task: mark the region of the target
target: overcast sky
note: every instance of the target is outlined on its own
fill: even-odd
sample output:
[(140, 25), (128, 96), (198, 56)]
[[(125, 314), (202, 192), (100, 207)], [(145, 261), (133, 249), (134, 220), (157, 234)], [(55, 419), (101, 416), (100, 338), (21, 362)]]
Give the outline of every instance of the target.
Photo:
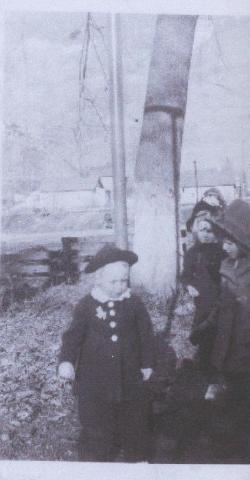
[(190, 75), (182, 157), (183, 168), (190, 167), (195, 159), (199, 168), (208, 165), (217, 168), (223, 165), (228, 158), (237, 169), (243, 165), (249, 170), (250, 128), (250, 17), (201, 17), (198, 22), (196, 31)]
[[(12, 13), (5, 19), (5, 123), (19, 123), (33, 138), (41, 150), (41, 159), (45, 148), (44, 160), (49, 175), (54, 172), (62, 159), (77, 159), (78, 153), (73, 134), (77, 119), (79, 61), (86, 15), (82, 13), (27, 13)], [(250, 126), (250, 17), (200, 17), (196, 29), (189, 83), (182, 154), (182, 168), (191, 170), (195, 159), (199, 169), (208, 167), (221, 168), (228, 159), (238, 170), (243, 167), (249, 171)], [(154, 16), (142, 15), (125, 15), (123, 21), (124, 102), (126, 147), (128, 164), (133, 169), (138, 146), (152, 45), (155, 21)], [(86, 162), (101, 163), (110, 162), (110, 146), (108, 136), (93, 108), (89, 104), (85, 111), (86, 121)], [(105, 79), (92, 47), (89, 64), (88, 87), (101, 113), (104, 122), (108, 127), (109, 119), (108, 101)], [(95, 38), (100, 56), (107, 72), (107, 54), (97, 33)], [(107, 15), (95, 15), (95, 21), (105, 36), (107, 32)]]

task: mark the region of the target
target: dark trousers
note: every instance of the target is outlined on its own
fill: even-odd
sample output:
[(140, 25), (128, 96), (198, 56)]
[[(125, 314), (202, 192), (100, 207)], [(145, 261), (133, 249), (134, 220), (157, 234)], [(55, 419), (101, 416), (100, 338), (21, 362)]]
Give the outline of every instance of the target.
[(108, 402), (104, 400), (86, 399), (80, 405), (80, 418), (82, 426), (82, 431), (79, 444), (79, 459), (83, 461), (110, 462), (114, 461), (122, 448), (124, 461), (131, 462), (148, 461), (151, 449), (150, 444), (151, 437), (150, 430), (150, 403), (146, 400), (125, 400), (121, 402)]
[[(224, 376), (227, 386), (226, 394), (222, 403), (208, 405), (211, 410), (209, 420), (209, 427), (214, 449), (217, 455), (225, 458), (227, 463), (231, 457), (233, 463), (249, 463), (250, 459), (250, 375), (245, 373), (229, 374), (225, 373)], [(221, 462), (223, 463), (223, 458), (221, 458)]]
[(215, 378), (216, 369), (211, 365), (210, 359), (213, 346), (214, 339), (214, 335), (209, 333), (203, 338), (199, 338), (199, 342), (195, 344), (198, 345), (198, 352), (197, 357), (199, 369), (202, 374), (208, 383), (216, 383)]
[(198, 308), (196, 314), (194, 321), (194, 326), (190, 336), (190, 340), (193, 345), (198, 346), (198, 362), (200, 370), (210, 384), (211, 380), (210, 376), (213, 377), (214, 369), (210, 363), (210, 359), (214, 344), (215, 336), (215, 331), (214, 327), (210, 325), (202, 328), (201, 327), (207, 318), (207, 314), (205, 315), (200, 313)]
[(240, 372), (238, 373), (226, 373), (225, 376), (228, 388), (228, 400), (239, 405), (247, 405), (250, 409), (250, 373)]

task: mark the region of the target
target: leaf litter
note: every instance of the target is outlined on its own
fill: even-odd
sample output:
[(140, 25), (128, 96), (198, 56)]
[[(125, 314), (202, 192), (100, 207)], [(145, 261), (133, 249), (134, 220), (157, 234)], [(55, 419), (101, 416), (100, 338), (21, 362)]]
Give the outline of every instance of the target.
[[(11, 305), (7, 311), (0, 317), (0, 333), (2, 341), (0, 348), (0, 380), (1, 384), (0, 397), (0, 459), (41, 460), (77, 460), (77, 445), (80, 428), (77, 410), (77, 400), (74, 395), (72, 385), (68, 382), (61, 381), (57, 376), (58, 356), (60, 350), (62, 334), (70, 323), (74, 307), (81, 297), (90, 291), (91, 276), (83, 278), (77, 285), (61, 285), (53, 287), (22, 303)], [(164, 331), (166, 324), (166, 316), (163, 308), (157, 308), (157, 299), (151, 299), (148, 306), (153, 319), (154, 328), (157, 334)], [(162, 362), (159, 372), (159, 378), (165, 375), (164, 371), (167, 367), (166, 350), (164, 346)], [(177, 351), (182, 343), (181, 335)], [(177, 337), (175, 332), (174, 338), (176, 344)]]

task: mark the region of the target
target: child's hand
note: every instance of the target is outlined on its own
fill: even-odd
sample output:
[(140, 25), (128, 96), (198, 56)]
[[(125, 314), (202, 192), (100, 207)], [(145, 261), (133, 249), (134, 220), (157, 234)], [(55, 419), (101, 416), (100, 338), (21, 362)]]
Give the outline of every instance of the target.
[(143, 381), (148, 381), (150, 378), (153, 372), (153, 369), (151, 368), (144, 368), (146, 369), (141, 369), (141, 370), (143, 377)]
[(62, 379), (71, 380), (73, 381), (75, 378), (75, 373), (73, 365), (69, 362), (62, 362), (59, 366), (58, 373), (59, 375)]
[(199, 296), (199, 294), (198, 290), (194, 287), (190, 285), (188, 285), (187, 288), (188, 292), (191, 297), (195, 297)]

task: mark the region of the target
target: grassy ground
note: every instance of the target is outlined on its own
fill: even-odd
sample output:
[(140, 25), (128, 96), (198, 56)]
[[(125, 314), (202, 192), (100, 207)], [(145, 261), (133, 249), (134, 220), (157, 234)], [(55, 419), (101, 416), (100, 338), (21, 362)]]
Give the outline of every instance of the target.
[(83, 285), (75, 286), (63, 286), (52, 288), (21, 305), (13, 305), (1, 319), (0, 327), (1, 331), (2, 345), (0, 356), (0, 379), (2, 387), (0, 396), (1, 412), (1, 421), (0, 446), (1, 458), (36, 459), (63, 459), (67, 460), (76, 458), (75, 448), (78, 432), (75, 403), (68, 386), (62, 387), (59, 383), (57, 376), (57, 358), (60, 346), (62, 332), (70, 322), (73, 306), (82, 295)]
[[(77, 440), (79, 432), (79, 426), (76, 401), (69, 384), (63, 385), (57, 378), (57, 360), (61, 342), (62, 333), (70, 322), (74, 306), (81, 297), (90, 290), (91, 279), (87, 276), (77, 286), (62, 285), (48, 289), (32, 299), (21, 304), (14, 304), (1, 316), (0, 323), (1, 346), (0, 351), (0, 380), (1, 384), (0, 401), (1, 418), (0, 423), (0, 459), (77, 460)], [(164, 319), (151, 300), (151, 308), (158, 331), (164, 328)]]
[[(63, 285), (51, 288), (32, 299), (21, 304), (12, 305), (0, 320), (1, 345), (0, 350), (0, 380), (1, 384), (0, 399), (0, 459), (45, 460), (77, 460), (77, 444), (79, 429), (76, 400), (69, 384), (62, 384), (57, 378), (57, 359), (60, 348), (62, 332), (66, 329), (71, 319), (72, 311), (79, 298), (89, 291), (91, 278), (87, 277), (75, 286)], [(224, 432), (230, 418), (223, 416), (225, 411), (216, 410), (212, 411), (203, 398), (206, 387), (206, 383), (192, 360), (196, 352), (190, 345), (188, 338), (192, 316), (192, 308), (185, 297), (179, 297), (177, 312), (172, 320), (171, 336), (166, 335), (166, 307), (160, 300), (146, 295), (145, 300), (151, 313), (156, 335), (157, 357), (157, 368), (151, 385), (154, 404), (153, 432), (155, 449), (153, 460), (158, 463), (230, 463), (234, 457), (228, 450), (218, 457), (219, 447), (225, 446)], [(233, 425), (231, 432), (236, 430)]]

